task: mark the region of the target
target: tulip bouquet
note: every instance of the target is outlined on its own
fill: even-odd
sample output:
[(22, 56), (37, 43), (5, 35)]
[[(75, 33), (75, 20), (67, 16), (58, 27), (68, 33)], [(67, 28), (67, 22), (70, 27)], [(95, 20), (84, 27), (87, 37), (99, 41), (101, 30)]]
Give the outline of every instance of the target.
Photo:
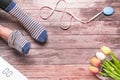
[(99, 79), (104, 80), (120, 80), (120, 62), (116, 56), (115, 57), (114, 53), (112, 53), (111, 49), (105, 46), (101, 47), (102, 52), (97, 52), (94, 58), (93, 56), (90, 61), (90, 63), (93, 65), (88, 67), (89, 71), (96, 75)]

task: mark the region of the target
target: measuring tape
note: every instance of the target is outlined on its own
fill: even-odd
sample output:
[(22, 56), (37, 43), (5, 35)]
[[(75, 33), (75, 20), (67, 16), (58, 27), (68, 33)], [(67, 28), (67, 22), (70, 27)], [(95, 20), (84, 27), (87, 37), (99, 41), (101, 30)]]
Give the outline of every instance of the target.
[[(72, 20), (75, 19), (75, 20), (80, 22), (84, 24), (86, 24), (92, 21), (96, 18), (102, 14), (104, 14), (106, 16), (110, 16), (114, 13), (114, 9), (113, 8), (109, 6), (104, 8), (104, 9), (94, 16), (87, 21), (83, 21), (78, 18), (75, 16), (74, 15), (74, 14), (66, 10), (67, 6), (67, 4), (65, 0), (59, 0), (55, 6), (56, 7), (52, 8), (48, 6), (44, 6), (40, 8), (40, 16), (43, 20), (47, 20), (48, 19), (53, 15), (55, 11), (60, 12), (62, 12), (61, 19), (60, 18), (61, 26), (60, 24), (61, 29), (66, 30), (68, 30), (71, 26)], [(65, 26), (62, 22), (63, 18), (65, 13), (69, 15), (70, 16), (71, 16), (70, 20), (71, 19), (70, 25), (69, 26)], [(50, 14), (46, 17), (41, 16), (41, 11), (44, 9), (48, 9), (52, 10)], [(65, 7), (64, 10), (57, 10), (57, 6), (58, 6), (60, 2), (64, 2), (65, 3)], [(111, 1), (107, 4), (110, 5), (112, 2), (112, 0), (109, 0)]]

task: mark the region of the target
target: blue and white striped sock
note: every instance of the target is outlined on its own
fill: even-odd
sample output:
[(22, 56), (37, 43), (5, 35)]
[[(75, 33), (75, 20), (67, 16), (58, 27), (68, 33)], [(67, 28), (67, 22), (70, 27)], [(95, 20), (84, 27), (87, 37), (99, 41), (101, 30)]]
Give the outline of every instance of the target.
[(8, 13), (16, 17), (21, 24), (22, 22), (22, 24), (24, 27), (31, 35), (35, 40), (41, 43), (42, 43), (46, 42), (47, 38), (48, 37), (47, 32), (43, 26), (38, 22), (36, 21), (32, 18), (26, 13), (22, 10), (21, 9), (16, 3), (12, 1), (7, 7), (5, 10), (5, 11), (10, 12)]
[(13, 31), (9, 36), (8, 39), (8, 43), (9, 47), (13, 48), (20, 52), (22, 54), (27, 54), (30, 48), (30, 42), (29, 42), (26, 40), (21, 32), (17, 30)]

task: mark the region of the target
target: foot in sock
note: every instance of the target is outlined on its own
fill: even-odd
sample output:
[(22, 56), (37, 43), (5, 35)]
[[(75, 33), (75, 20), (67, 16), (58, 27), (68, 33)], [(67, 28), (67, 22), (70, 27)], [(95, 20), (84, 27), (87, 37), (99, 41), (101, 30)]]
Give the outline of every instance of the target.
[(0, 25), (0, 37), (2, 38), (8, 43), (9, 47), (16, 49), (16, 50), (22, 54), (27, 54), (29, 52), (30, 46), (30, 42), (29, 42), (26, 40), (21, 32), (17, 30), (13, 31), (7, 28)]
[(9, 36), (8, 39), (8, 45), (12, 48), (16, 49), (18, 51), (22, 54), (27, 54), (30, 48), (30, 42), (29, 42), (25, 39), (23, 35), (20, 31), (16, 30), (17, 31), (13, 31)]
[(47, 37), (47, 32), (43, 26), (41, 25), (42, 24), (36, 21), (32, 18), (19, 7), (16, 3), (12, 1), (5, 9), (5, 11), (6, 11), (10, 14), (16, 17), (18, 20), (24, 27), (31, 35), (36, 41), (42, 43), (46, 42), (48, 35)]

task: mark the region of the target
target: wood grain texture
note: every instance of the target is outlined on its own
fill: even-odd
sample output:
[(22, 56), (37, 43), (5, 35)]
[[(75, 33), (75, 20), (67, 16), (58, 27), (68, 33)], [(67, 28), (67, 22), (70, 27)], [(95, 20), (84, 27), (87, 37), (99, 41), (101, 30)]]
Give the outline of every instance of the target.
[[(105, 45), (111, 48), (115, 54), (120, 60), (120, 6), (120, 2), (119, 0), (115, 0), (108, 6), (112, 6), (115, 10), (115, 13), (111, 16), (104, 16), (103, 14), (98, 17), (93, 21), (88, 24), (83, 24), (75, 20), (72, 21), (71, 28), (68, 30), (61, 30), (60, 26), (61, 24), (60, 20), (61, 18), (62, 12), (56, 12), (47, 20), (41, 20), (40, 15), (44, 16), (48, 16), (49, 15), (51, 11), (50, 10), (44, 11), (40, 13), (40, 8), (45, 5), (54, 8), (55, 5), (58, 0), (15, 0), (20, 7), (25, 11), (32, 17), (43, 24), (43, 26), (47, 29), (48, 33), (48, 41), (43, 45), (39, 44), (33, 40), (30, 36), (30, 35), (16, 19), (16, 18), (10, 15), (4, 11), (0, 9), (0, 24), (13, 30), (21, 30), (24, 34), (27, 39), (31, 42), (31, 50), (30, 50), (28, 55), (25, 56), (21, 55), (16, 51), (15, 50), (8, 47), (7, 43), (1, 39), (0, 40), (0, 52), (1, 52), (0, 56), (2, 57), (16, 68), (30, 80), (98, 80), (97, 78), (88, 71), (88, 66), (91, 65), (89, 61), (90, 61), (91, 57), (94, 56), (97, 51), (100, 51), (100, 47), (104, 45)], [(69, 11), (75, 15), (77, 17), (82, 20), (86, 20), (86, 21), (102, 10), (109, 2), (109, 0), (66, 0), (67, 6), (67, 11)], [(65, 25), (69, 26), (70, 22), (71, 22), (69, 14), (65, 14), (63, 19), (64, 25)], [(57, 9), (59, 10), (63, 10), (65, 6), (66, 5), (62, 2), (58, 5)]]

